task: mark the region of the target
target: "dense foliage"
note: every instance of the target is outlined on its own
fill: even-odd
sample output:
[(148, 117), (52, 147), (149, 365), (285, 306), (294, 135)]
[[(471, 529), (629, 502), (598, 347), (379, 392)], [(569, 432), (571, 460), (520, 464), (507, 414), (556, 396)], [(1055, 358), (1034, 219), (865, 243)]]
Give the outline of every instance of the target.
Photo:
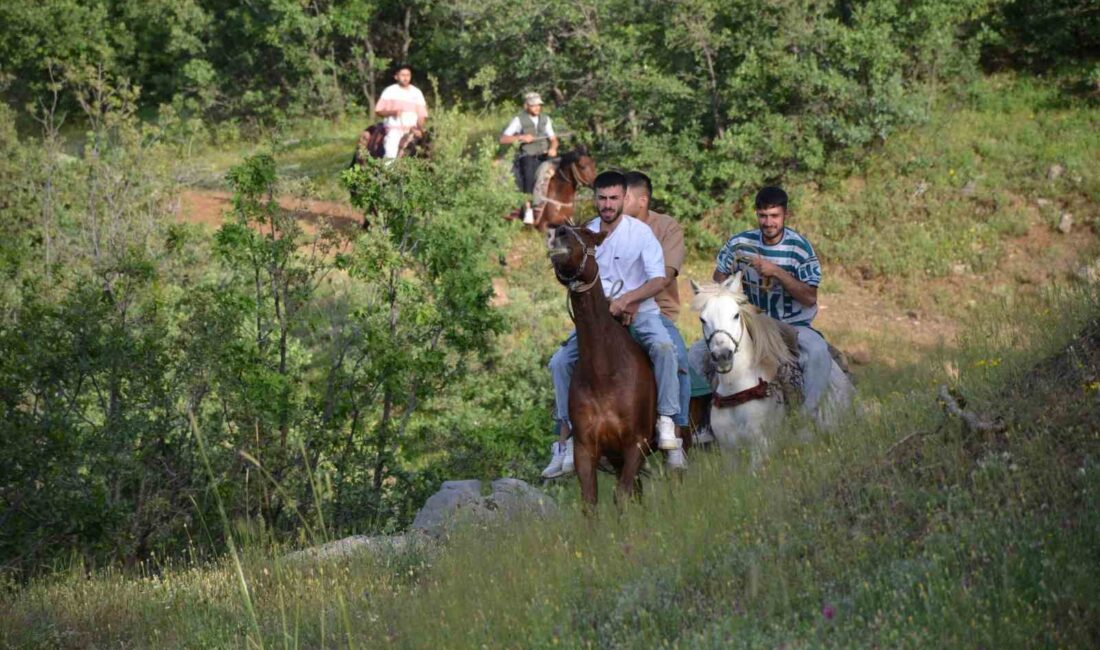
[(332, 116), (369, 109), (386, 83), (392, 62), (408, 61), (417, 66), (417, 80), (435, 105), (515, 103), (525, 90), (541, 90), (552, 100), (555, 117), (607, 159), (652, 170), (672, 212), (694, 218), (720, 200), (739, 197), (761, 180), (779, 177), (792, 169), (821, 170), (839, 153), (851, 153), (890, 137), (899, 126), (921, 117), (940, 80), (970, 74), (984, 43), (988, 59), (1013, 58), (1028, 61), (1088, 60), (1096, 55), (1095, 10), (1078, 0), (1049, 3), (967, 0), (788, 2), (692, 0), (677, 3), (600, 0), (553, 5), (496, 0), (443, 2), (378, 0), (332, 0), (306, 3), (293, 0), (145, 2), (125, 0), (69, 0), (46, 3), (16, 0), (0, 6), (0, 71), (11, 83), (7, 95), (20, 103), (41, 101), (51, 82), (91, 66), (141, 87), (145, 106), (171, 103), (179, 114), (216, 121), (222, 134), (255, 123), (273, 124), (294, 116)]
[[(987, 61), (1018, 60), (1035, 65), (1090, 59), (1096, 48), (1069, 18), (1096, 19), (1084, 3), (1056, 2), (1049, 11), (993, 0), (875, 0), (833, 3), (693, 0), (677, 3), (606, 0), (550, 5), (485, 0), (442, 3), (383, 0), (294, 1), (8, 0), (0, 9), (0, 318), (0, 571), (24, 577), (74, 555), (86, 563), (139, 562), (192, 547), (220, 549), (225, 533), (213, 497), (221, 496), (233, 525), (275, 537), (400, 528), (443, 477), (530, 474), (541, 448), (549, 391), (544, 358), (564, 322), (554, 297), (513, 295), (511, 307), (491, 306), (490, 270), (503, 248), (502, 215), (515, 201), (489, 142), (453, 129), (460, 110), (511, 108), (526, 89), (543, 91), (560, 129), (595, 147), (601, 161), (649, 170), (663, 203), (707, 246), (706, 230), (691, 223), (719, 203), (739, 200), (760, 181), (792, 174), (833, 180), (832, 168), (894, 138), (899, 127), (922, 117), (947, 87), (975, 72), (982, 46)], [(225, 223), (214, 235), (174, 223), (175, 176), (190, 144), (208, 137), (231, 139), (275, 131), (293, 119), (365, 112), (387, 82), (390, 64), (407, 60), (417, 66), (417, 83), (429, 93), (438, 146), (435, 159), (347, 171), (343, 178), (372, 224), (363, 232), (306, 231), (273, 200), (279, 179), (272, 155), (251, 155), (224, 176), (235, 195)], [(827, 242), (871, 237), (883, 242), (873, 254), (853, 244), (833, 246), (831, 254), (874, 275), (915, 267), (939, 273), (973, 251), (994, 250), (996, 237), (1020, 227), (999, 208), (1015, 197), (979, 186), (976, 210), (956, 197), (986, 161), (1020, 157), (1015, 146), (987, 142), (954, 160), (917, 156), (905, 162), (918, 178), (896, 173), (856, 203), (827, 206), (807, 226)], [(1096, 192), (1087, 140), (1037, 158), (1033, 166), (1061, 160), (1071, 171), (1049, 187), (1075, 196)], [(900, 232), (887, 217), (911, 207), (941, 215)], [(1063, 127), (1003, 123), (1001, 131), (1024, 133), (1027, 148)], [(1047, 20), (1081, 42), (1033, 49), (1031, 34), (1051, 34)], [(973, 213), (983, 220), (962, 237), (953, 222)]]
[[(5, 569), (30, 573), (76, 549), (89, 565), (108, 560), (140, 561), (223, 538), (212, 494), (216, 489), (233, 521), (280, 536), (337, 529), (391, 529), (404, 524), (443, 474), (485, 470), (461, 451), (484, 439), (477, 422), (446, 422), (451, 428), (431, 438), (433, 444), (456, 447), (456, 455), (433, 454), (421, 432), (440, 405), (469, 391), (469, 371), (496, 358), (494, 334), (504, 329), (502, 315), (490, 307), (489, 270), (504, 231), (499, 217), (513, 197), (488, 156), (461, 157), (441, 146), (435, 159), (347, 171), (346, 181), (370, 207), (370, 228), (360, 236), (326, 227), (310, 233), (273, 199), (277, 168), (270, 154), (250, 156), (226, 176), (235, 196), (225, 222), (213, 235), (173, 223), (163, 171), (177, 149), (164, 127), (144, 126), (135, 119), (133, 97), (97, 81), (72, 90), (102, 93), (88, 104), (88, 144), (78, 158), (60, 154), (61, 142), (28, 147), (8, 128), (1, 135), (5, 162), (0, 177), (13, 219), (5, 222), (3, 316), (0, 320), (0, 478), (0, 556)], [(503, 457), (490, 455), (494, 471), (525, 452), (514, 440)], [(477, 395), (467, 397), (469, 410), (480, 404)], [(495, 405), (507, 420), (510, 406)]]

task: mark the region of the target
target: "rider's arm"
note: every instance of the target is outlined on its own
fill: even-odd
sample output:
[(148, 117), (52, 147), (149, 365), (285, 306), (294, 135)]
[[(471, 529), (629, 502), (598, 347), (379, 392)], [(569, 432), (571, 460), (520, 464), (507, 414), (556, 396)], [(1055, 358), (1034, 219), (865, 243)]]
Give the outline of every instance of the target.
[(505, 145), (509, 145), (517, 142), (528, 143), (534, 141), (534, 136), (530, 134), (523, 134), (521, 125), (518, 117), (514, 117), (502, 133), (498, 143)]
[(666, 283), (666, 278), (662, 277), (654, 277), (635, 289), (622, 295), (611, 302), (610, 309), (613, 316), (617, 316), (624, 311), (633, 312), (638, 305), (645, 300), (658, 294), (664, 287)]
[(809, 307), (817, 304), (817, 287), (803, 282), (790, 273), (777, 265), (758, 256), (750, 262), (756, 268), (762, 277), (778, 280), (783, 287), (796, 301), (805, 306)]
[(626, 293), (620, 297), (627, 305), (632, 306), (640, 303), (647, 299), (657, 295), (666, 286), (666, 278), (662, 277), (656, 277), (649, 280), (645, 283), (632, 291)]
[(712, 275), (712, 279), (715, 283), (719, 283), (723, 282), (731, 276), (727, 273), (724, 273), (717, 268), (716, 268)]
[(550, 136), (549, 140), (550, 144), (547, 153), (547, 157), (553, 158), (557, 156), (559, 141), (556, 136)]
[(530, 134), (518, 134), (516, 135), (502, 135), (499, 141), (500, 144), (505, 145), (509, 145), (516, 142), (529, 143), (534, 141), (535, 136)]
[(641, 302), (658, 294), (667, 284), (663, 251), (659, 242), (648, 227), (639, 223), (639, 232), (642, 239), (641, 257), (645, 270), (647, 281), (633, 290), (626, 292), (612, 303), (611, 310), (613, 314), (617, 315), (617, 310), (633, 311)]

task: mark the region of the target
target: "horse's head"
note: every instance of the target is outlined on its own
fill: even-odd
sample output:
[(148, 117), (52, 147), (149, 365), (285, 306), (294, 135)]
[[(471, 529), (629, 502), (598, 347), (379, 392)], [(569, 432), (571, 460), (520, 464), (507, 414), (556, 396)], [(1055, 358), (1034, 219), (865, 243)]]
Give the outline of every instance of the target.
[(583, 145), (561, 155), (559, 161), (559, 167), (570, 182), (576, 185), (591, 186), (595, 179), (597, 172), (595, 160), (589, 154)]
[(595, 279), (599, 275), (595, 259), (595, 249), (608, 235), (604, 232), (595, 233), (583, 227), (564, 225), (549, 228), (547, 232), (548, 255), (554, 267), (558, 280), (567, 286), (575, 282), (586, 283)]
[(578, 147), (576, 151), (577, 157), (574, 163), (574, 177), (580, 185), (591, 187), (597, 175), (597, 169), (595, 159), (589, 155), (584, 147)]
[(415, 157), (424, 158), (429, 157), (431, 144), (431, 135), (429, 131), (417, 128), (411, 130), (404, 135), (401, 140), (398, 147), (398, 157)]
[(747, 327), (747, 318), (743, 317), (743, 311), (752, 307), (747, 305), (747, 298), (741, 288), (741, 273), (739, 272), (720, 284), (701, 287), (693, 281), (692, 286), (695, 296), (692, 303), (692, 308), (699, 312), (702, 325), (702, 332), (712, 360), (718, 372), (724, 374), (731, 371), (734, 357), (743, 342)]

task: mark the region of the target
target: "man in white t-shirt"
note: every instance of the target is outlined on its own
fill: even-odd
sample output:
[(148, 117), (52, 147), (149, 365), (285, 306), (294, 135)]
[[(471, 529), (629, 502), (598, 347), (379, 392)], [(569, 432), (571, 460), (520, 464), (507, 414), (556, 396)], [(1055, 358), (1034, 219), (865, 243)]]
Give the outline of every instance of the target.
[[(585, 226), (594, 232), (606, 232), (607, 236), (595, 251), (602, 287), (609, 299), (611, 314), (633, 328), (632, 334), (650, 356), (657, 385), (657, 446), (664, 450), (680, 449), (673, 420), (679, 413), (678, 359), (674, 344), (661, 320), (660, 309), (654, 298), (666, 285), (663, 249), (648, 225), (622, 212), (627, 182), (620, 172), (602, 172), (594, 181), (596, 205), (599, 217)], [(552, 445), (552, 460), (542, 474), (545, 479), (573, 472), (572, 431), (569, 416), (568, 396), (573, 370), (580, 356), (575, 330), (552, 357), (549, 364), (555, 391), (555, 418), (559, 424), (559, 440)]]
[(411, 84), (413, 71), (409, 65), (401, 65), (395, 70), (394, 79), (398, 82), (385, 88), (375, 106), (375, 115), (383, 117), (386, 130), (384, 145), (384, 159), (395, 159), (398, 155), (400, 142), (405, 135), (411, 131), (423, 130), (428, 113), (426, 101), (421, 91)]

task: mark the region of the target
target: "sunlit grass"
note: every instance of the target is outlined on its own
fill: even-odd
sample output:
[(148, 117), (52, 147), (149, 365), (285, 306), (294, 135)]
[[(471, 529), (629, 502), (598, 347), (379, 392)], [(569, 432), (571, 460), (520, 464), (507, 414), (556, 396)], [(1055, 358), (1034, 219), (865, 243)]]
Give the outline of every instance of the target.
[[(1100, 313), (1096, 293), (1061, 292), (1021, 313), (1017, 322), (991, 305), (958, 351), (927, 357), (928, 377), (955, 383), (978, 409), (1006, 413), (1014, 423), (1002, 441), (975, 441), (954, 423), (944, 423), (931, 386), (917, 380), (866, 399), (861, 415), (809, 443), (786, 431), (766, 465), (753, 472), (742, 459), (695, 453), (691, 470), (681, 481), (650, 476), (643, 497), (621, 511), (610, 503), (610, 485), (602, 485), (600, 512), (588, 519), (575, 506), (573, 486), (559, 516), (498, 527), (469, 525), (457, 530), (440, 553), (420, 548), (325, 561), (285, 559), (283, 550), (257, 541), (242, 554), (241, 569), (253, 598), (265, 647), (374, 646), (389, 642), (400, 647), (651, 647), (675, 643), (684, 647), (773, 646), (948, 646), (1089, 645), (1098, 612), (1090, 593), (1100, 570), (1087, 559), (1097, 553), (1097, 430), (1088, 430), (1087, 386), (1067, 397), (1062, 385), (1040, 389), (1034, 405), (1010, 400), (1022, 374)], [(17, 645), (241, 646), (249, 632), (232, 562), (202, 566), (163, 565), (154, 576), (108, 570), (86, 579), (79, 571), (39, 581), (9, 596), (0, 610), (2, 637)]]

